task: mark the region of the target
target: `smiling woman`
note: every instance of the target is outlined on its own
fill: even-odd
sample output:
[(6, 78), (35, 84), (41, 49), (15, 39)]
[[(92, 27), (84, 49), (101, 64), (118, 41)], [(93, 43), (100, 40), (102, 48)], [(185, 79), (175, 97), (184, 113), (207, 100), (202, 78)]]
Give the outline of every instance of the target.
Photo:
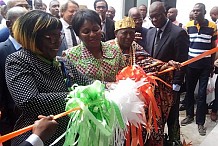
[(122, 57), (122, 53), (120, 50), (117, 46), (113, 46), (109, 43), (101, 42), (102, 31), (101, 30), (101, 21), (99, 15), (94, 11), (90, 10), (86, 9), (88, 10), (82, 10), (77, 12), (74, 17), (73, 20), (72, 26), (75, 31), (76, 35), (81, 39), (82, 43), (79, 45), (69, 49), (65, 51), (65, 53), (67, 57), (76, 67), (79, 71), (91, 78), (105, 81), (110, 82), (114, 82), (117, 74), (119, 70), (120, 70), (124, 67), (124, 63)]
[[(57, 18), (48, 13), (38, 10), (33, 10), (18, 18), (15, 22), (13, 26), (14, 38), (24, 47), (21, 50), (8, 56), (6, 61), (5, 70), (7, 86), (15, 103), (21, 111), (22, 113), (15, 125), (14, 131), (15, 130), (28, 126), (38, 119), (38, 115), (55, 115), (65, 111), (65, 99), (68, 93), (68, 83), (83, 85), (88, 85), (91, 81), (80, 74), (73, 65), (68, 67), (73, 78), (69, 78), (65, 77), (68, 75), (63, 68), (63, 62), (60, 63), (56, 61), (56, 55), (61, 42), (63, 38), (63, 35), (61, 31), (62, 27), (61, 21)], [(68, 121), (68, 117), (65, 117), (58, 120), (59, 125), (55, 134), (48, 140), (44, 142), (45, 145), (49, 145), (57, 138), (66, 131)], [(12, 145), (18, 145), (28, 137), (32, 133), (28, 132), (13, 139)], [(56, 144), (59, 146), (63, 146), (64, 138)]]

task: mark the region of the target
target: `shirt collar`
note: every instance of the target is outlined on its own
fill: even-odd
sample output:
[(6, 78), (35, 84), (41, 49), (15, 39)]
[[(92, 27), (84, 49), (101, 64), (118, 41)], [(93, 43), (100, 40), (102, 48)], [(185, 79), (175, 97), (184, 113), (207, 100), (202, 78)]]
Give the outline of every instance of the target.
[(64, 28), (68, 28), (70, 25), (62, 18), (60, 18), (60, 22), (61, 21)]
[(167, 19), (167, 20), (163, 27), (162, 28), (157, 28), (157, 32), (159, 29), (161, 29), (163, 33), (169, 21), (169, 19)]
[(14, 46), (17, 51), (23, 46), (20, 44), (10, 35), (9, 38), (11, 42), (12, 42)]
[(57, 62), (56, 59), (51, 60), (53, 61), (47, 59), (41, 55), (37, 54), (36, 55), (39, 59), (47, 64), (51, 65), (58, 66), (59, 62), (58, 64), (58, 60)]
[[(204, 26), (208, 26), (209, 21), (206, 19), (205, 19), (203, 23), (200, 25), (201, 27)], [(197, 23), (194, 19), (194, 25), (199, 25), (199, 23)]]
[[(109, 59), (115, 58), (116, 54), (114, 51), (116, 49), (112, 49), (110, 48), (115, 46), (111, 46), (109, 43), (101, 42), (102, 50), (103, 54), (102, 57), (105, 58), (111, 58)], [(82, 52), (83, 55), (82, 58), (86, 58), (93, 57), (91, 53), (85, 46), (83, 42), (80, 43), (82, 44), (80, 44), (82, 48), (84, 48)]]

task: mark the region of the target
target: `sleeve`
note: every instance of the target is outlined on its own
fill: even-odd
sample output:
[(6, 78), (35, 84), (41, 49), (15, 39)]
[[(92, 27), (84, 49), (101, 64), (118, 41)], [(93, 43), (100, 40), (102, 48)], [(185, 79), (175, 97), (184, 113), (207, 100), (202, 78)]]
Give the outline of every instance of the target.
[[(24, 112), (33, 114), (37, 115), (44, 114), (42, 115), (58, 114), (64, 111), (65, 105), (66, 104), (65, 99), (67, 96), (67, 92), (64, 91), (67, 89), (59, 89), (59, 91), (53, 92), (48, 92), (42, 91), (44, 90), (39, 91), (37, 86), (36, 83), (39, 82), (34, 76), (33, 74), (34, 70), (33, 71), (31, 63), (27, 58), (29, 57), (21, 57), (21, 55), (19, 56), (16, 52), (16, 55), (13, 54), (9, 55), (6, 61), (6, 68), (5, 72), (7, 85), (12, 96), (12, 97), (19, 108)], [(60, 85), (56, 85), (56, 89), (63, 87)]]
[(27, 139), (26, 142), (28, 142), (33, 146), (44, 146), (43, 142), (40, 138), (40, 137), (35, 134), (30, 135)]
[[(184, 30), (180, 31), (180, 32), (175, 40), (175, 46), (176, 52), (176, 56), (174, 61), (180, 62), (181, 63), (187, 60), (188, 59), (189, 43), (189, 37), (186, 31)], [(184, 79), (185, 72), (186, 68), (184, 67), (182, 67), (181, 70), (177, 71), (174, 71), (174, 75), (173, 84), (177, 84), (181, 85), (183, 83)]]

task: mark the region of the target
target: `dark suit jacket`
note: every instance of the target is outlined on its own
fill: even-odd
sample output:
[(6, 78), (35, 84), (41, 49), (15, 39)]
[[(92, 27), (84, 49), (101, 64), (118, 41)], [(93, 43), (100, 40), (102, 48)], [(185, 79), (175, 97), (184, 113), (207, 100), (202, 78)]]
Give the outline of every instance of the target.
[[(162, 61), (167, 62), (170, 60), (172, 60), (180, 62), (180, 63), (186, 61), (188, 58), (189, 41), (189, 37), (185, 30), (171, 23), (173, 22), (169, 21), (164, 31), (157, 47), (157, 51), (156, 49), (155, 54), (152, 54), (153, 44), (155, 39), (156, 29), (156, 28), (149, 29), (147, 33), (147, 40), (146, 51), (154, 58), (158, 59)], [(184, 77), (185, 69), (180, 70), (182, 71), (178, 71), (174, 72), (174, 78), (173, 83), (182, 85), (181, 84), (183, 81)]]
[(16, 121), (19, 116), (19, 113), (17, 109), (15, 111), (15, 104), (9, 92), (6, 84), (5, 75), (5, 62), (8, 55), (14, 53), (16, 50), (13, 44), (9, 39), (4, 42), (0, 43), (0, 109), (2, 112), (2, 117), (0, 121), (0, 132), (1, 134), (5, 134), (11, 132)]
[(24, 141), (18, 146), (34, 146), (32, 144), (26, 141)]
[(106, 27), (105, 25), (106, 29), (105, 39), (103, 40), (107, 41), (110, 40), (115, 39), (115, 35), (114, 30), (115, 30), (114, 21), (109, 18), (106, 17), (106, 25), (105, 23)]

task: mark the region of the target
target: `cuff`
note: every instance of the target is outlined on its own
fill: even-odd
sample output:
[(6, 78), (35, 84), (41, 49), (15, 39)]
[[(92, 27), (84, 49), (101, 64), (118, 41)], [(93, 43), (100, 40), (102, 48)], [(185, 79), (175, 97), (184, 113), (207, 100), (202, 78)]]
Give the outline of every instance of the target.
[(181, 86), (178, 84), (173, 84), (173, 91), (180, 91)]
[(43, 142), (42, 141), (39, 136), (35, 135), (37, 134), (33, 134), (29, 136), (26, 141), (30, 143), (34, 146), (44, 146)]

